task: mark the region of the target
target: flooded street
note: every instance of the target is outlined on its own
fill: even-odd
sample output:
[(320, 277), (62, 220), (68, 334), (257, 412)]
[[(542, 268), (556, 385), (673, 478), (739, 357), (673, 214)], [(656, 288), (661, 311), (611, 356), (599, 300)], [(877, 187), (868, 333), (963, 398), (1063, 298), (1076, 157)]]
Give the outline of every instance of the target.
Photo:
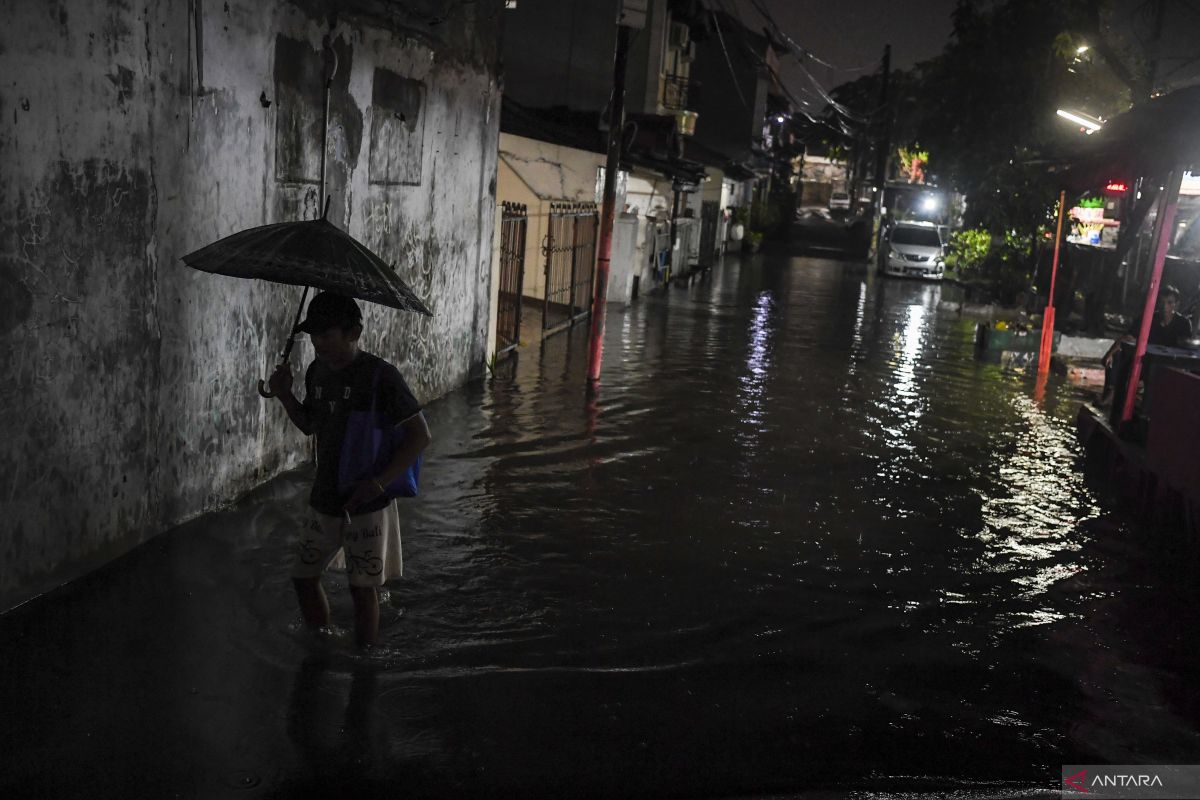
[(285, 474), (233, 508), (178, 528), (84, 579), (0, 617), (1, 786), (8, 796), (100, 797), (375, 796), (515, 797), (748, 796), (809, 791), (922, 792), (1001, 798), (1056, 793), (1061, 763), (1196, 763), (1200, 748), (1196, 595), (1190, 562), (1161, 534), (1135, 528), (1084, 477), (1073, 425), (1080, 397), (1053, 377), (1044, 404), (1033, 400), (1032, 378), (974, 360), (972, 322), (938, 306), (957, 297), (954, 286), (881, 279), (852, 262), (768, 255), (732, 259), (693, 285), (642, 298), (625, 313), (610, 312), (601, 397), (585, 402), (586, 329), (553, 337), (498, 366), (494, 379), (456, 392), (426, 409), (434, 436), (418, 500), (403, 502), (405, 576), (386, 589), (379, 651), (362, 657), (352, 649), (350, 596), (340, 575), (326, 576), (334, 618), (344, 629), (314, 640), (302, 629), (284, 562), (292, 532), (304, 518), (308, 472)]

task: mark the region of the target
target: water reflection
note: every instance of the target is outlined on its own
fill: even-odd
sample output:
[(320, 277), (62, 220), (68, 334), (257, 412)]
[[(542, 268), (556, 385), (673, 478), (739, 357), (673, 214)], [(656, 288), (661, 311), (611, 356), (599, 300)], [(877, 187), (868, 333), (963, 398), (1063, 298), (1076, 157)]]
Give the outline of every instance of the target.
[(914, 389), (916, 384), (916, 371), (921, 353), (926, 325), (926, 310), (924, 306), (910, 304), (907, 308), (907, 319), (902, 332), (898, 338), (897, 357), (895, 365), (893, 392), (907, 408), (901, 411), (901, 415), (914, 422), (920, 415), (919, 403), (920, 397)]
[(762, 400), (771, 366), (771, 315), (774, 304), (770, 290), (760, 292), (754, 304), (749, 325), (749, 341), (746, 359), (746, 373), (740, 378), (742, 419), (754, 425), (763, 420)]
[(313, 780), (330, 788), (344, 784), (348, 779), (369, 779), (381, 763), (376, 748), (380, 741), (374, 707), (376, 696), (377, 668), (365, 664), (354, 670), (348, 691), (337, 684), (335, 675), (330, 671), (330, 655), (321, 653), (306, 656), (297, 670), (291, 693), (287, 732), (297, 749), (300, 761)]
[(980, 565), (993, 572), (1008, 574), (1018, 589), (1014, 597), (1032, 606), (1009, 615), (1003, 623), (1010, 626), (1045, 624), (1063, 618), (1066, 613), (1039, 606), (1041, 600), (1055, 585), (1078, 574), (1082, 568), (1075, 555), (1083, 548), (1077, 525), (1080, 520), (1100, 512), (1085, 484), (1081, 470), (1062, 468), (1073, 461), (1077, 446), (1072, 430), (1054, 422), (1040, 406), (1038, 400), (1022, 394), (1012, 394), (1007, 400), (1022, 423), (1014, 429), (1015, 441), (1007, 453), (987, 465), (1004, 491), (983, 497), (982, 510), (985, 526), (978, 538), (988, 546)]
[[(427, 408), (436, 440), (422, 474), (422, 496), (402, 505), (406, 574), (384, 600), (380, 651), (361, 659), (336, 642), (329, 663), (295, 632), (296, 609), (281, 561), (306, 494), (306, 473), (287, 476), (237, 508), (160, 539), (91, 581), (0, 619), (0, 704), (8, 715), (0, 735), (0, 788), (17, 797), (58, 778), (48, 796), (69, 795), (85, 784), (98, 796), (166, 795), (185, 784), (204, 796), (231, 796), (197, 778), (268, 763), (283, 777), (260, 771), (263, 796), (300, 796), (314, 784), (313, 763), (345, 779), (333, 794), (400, 787), (417, 796), (767, 796), (806, 791), (898, 793), (982, 787), (975, 796), (1024, 796), (1055, 787), (1057, 766), (1119, 755), (1135, 762), (1189, 763), (1197, 743), (1194, 587), (1158, 563), (1151, 537), (1132, 534), (1079, 477), (1071, 390), (1051, 381), (1040, 405), (1020, 378), (974, 360), (971, 323), (938, 309), (955, 287), (877, 279), (851, 263), (766, 257), (731, 263), (689, 286), (650, 296), (610, 321), (602, 395), (585, 402), (586, 336), (563, 333), (505, 363), (489, 382), (472, 384)], [(350, 599), (340, 575), (327, 581), (335, 619), (351, 619)]]

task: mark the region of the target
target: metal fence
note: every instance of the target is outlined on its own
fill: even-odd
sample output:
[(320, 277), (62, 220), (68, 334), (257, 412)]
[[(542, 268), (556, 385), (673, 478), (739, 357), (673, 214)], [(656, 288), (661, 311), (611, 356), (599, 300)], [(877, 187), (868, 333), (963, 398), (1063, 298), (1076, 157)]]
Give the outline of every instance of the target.
[(526, 205), (504, 201), (502, 208), (500, 258), (497, 323), (497, 353), (504, 353), (516, 347), (520, 340), (521, 319), (525, 253), (528, 218)]
[(595, 264), (595, 247), (598, 224), (598, 212), (595, 203), (551, 203), (548, 230), (542, 249), (545, 259), (545, 307), (543, 317), (543, 328), (548, 331), (564, 328), (588, 316), (591, 309)]

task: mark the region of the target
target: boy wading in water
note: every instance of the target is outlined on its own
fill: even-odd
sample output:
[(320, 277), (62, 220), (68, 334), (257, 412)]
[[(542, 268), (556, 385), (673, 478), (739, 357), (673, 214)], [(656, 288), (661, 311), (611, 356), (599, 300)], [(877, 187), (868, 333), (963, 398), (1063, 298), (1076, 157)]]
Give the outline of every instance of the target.
[[(342, 549), (344, 554), (355, 611), (355, 638), (360, 647), (376, 644), (379, 624), (378, 586), (403, 573), (398, 512), (384, 489), (406, 473), (432, 439), (418, 403), (396, 368), (382, 359), (357, 348), (362, 329), (360, 308), (352, 298), (326, 292), (314, 297), (298, 330), (309, 335), (317, 357), (307, 368), (303, 403), (293, 395), (291, 366), (283, 364), (271, 375), (269, 386), (283, 404), (291, 421), (305, 434), (317, 436), (317, 471), (310, 497), (313, 518), (299, 537), (292, 576), (303, 617), (310, 629), (329, 626), (331, 611), (319, 578)], [(385, 424), (403, 427), (404, 437), (387, 465), (347, 486), (341, 471), (345, 463), (359, 454), (344, 452), (359, 440), (347, 436), (352, 414), (377, 413)]]

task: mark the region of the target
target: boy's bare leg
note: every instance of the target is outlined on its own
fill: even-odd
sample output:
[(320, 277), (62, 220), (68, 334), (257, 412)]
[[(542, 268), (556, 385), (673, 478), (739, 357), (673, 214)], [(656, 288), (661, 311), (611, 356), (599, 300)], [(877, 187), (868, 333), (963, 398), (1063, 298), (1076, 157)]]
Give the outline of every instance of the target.
[(374, 645), (378, 639), (379, 617), (379, 601), (376, 587), (361, 587), (351, 586), (350, 589), (355, 609), (355, 625), (356, 641), (359, 647), (364, 647)]
[(319, 578), (292, 578), (303, 617), (307, 626), (312, 629), (327, 627), (330, 621), (330, 613), (328, 601)]

